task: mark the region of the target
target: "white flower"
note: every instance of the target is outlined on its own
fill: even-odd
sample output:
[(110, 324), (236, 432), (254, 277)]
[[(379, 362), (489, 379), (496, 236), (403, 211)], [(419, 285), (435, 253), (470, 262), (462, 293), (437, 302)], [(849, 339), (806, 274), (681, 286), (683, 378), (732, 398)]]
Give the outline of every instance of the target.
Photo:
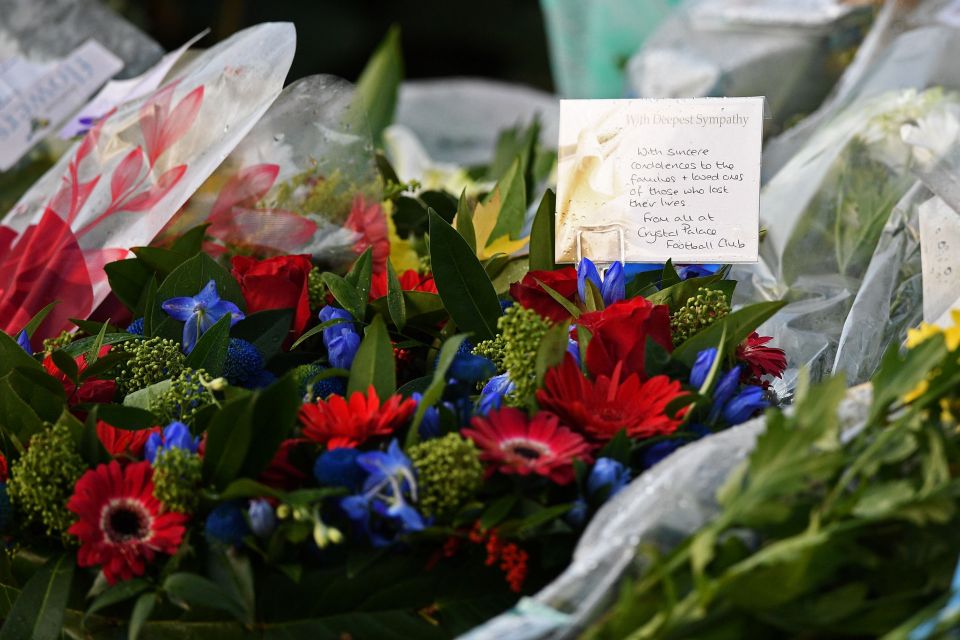
[(945, 156), (960, 136), (960, 106), (950, 103), (943, 103), (913, 122), (907, 123), (901, 126), (900, 133), (901, 138), (911, 149), (913, 158), (923, 168), (930, 168)]
[(394, 125), (387, 127), (383, 133), (383, 138), (386, 154), (401, 181), (408, 182), (414, 180), (420, 183), (422, 190), (442, 190), (459, 195), (465, 188), (469, 197), (492, 188), (494, 184), (487, 182), (479, 182), (471, 179), (464, 168), (452, 163), (437, 162), (431, 159), (423, 146), (412, 130), (402, 125)]

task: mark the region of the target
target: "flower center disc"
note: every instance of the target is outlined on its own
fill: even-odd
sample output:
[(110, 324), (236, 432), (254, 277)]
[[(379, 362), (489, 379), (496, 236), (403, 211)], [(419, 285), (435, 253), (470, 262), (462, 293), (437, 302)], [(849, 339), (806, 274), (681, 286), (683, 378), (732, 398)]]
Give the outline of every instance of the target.
[(141, 539), (145, 537), (149, 527), (149, 517), (142, 506), (132, 501), (125, 500), (111, 502), (104, 511), (101, 521), (101, 527), (107, 540), (116, 543), (121, 543), (136, 539)]

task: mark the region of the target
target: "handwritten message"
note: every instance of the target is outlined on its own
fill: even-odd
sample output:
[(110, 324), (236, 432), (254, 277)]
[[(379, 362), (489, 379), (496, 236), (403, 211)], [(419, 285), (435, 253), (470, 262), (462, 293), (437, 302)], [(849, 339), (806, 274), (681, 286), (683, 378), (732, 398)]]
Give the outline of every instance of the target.
[[(663, 262), (669, 258), (678, 263), (755, 262), (758, 256), (760, 156), (763, 98), (656, 100), (590, 100), (562, 101), (557, 217), (557, 260), (572, 263), (580, 254), (598, 261)], [(591, 242), (591, 237), (607, 234), (616, 228), (621, 242)]]

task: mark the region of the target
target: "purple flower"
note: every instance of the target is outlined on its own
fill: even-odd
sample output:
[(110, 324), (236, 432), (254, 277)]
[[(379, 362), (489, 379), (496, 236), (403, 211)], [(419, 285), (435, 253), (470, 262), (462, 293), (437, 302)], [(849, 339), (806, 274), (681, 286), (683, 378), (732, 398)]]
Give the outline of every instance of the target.
[[(435, 406), (431, 406), (425, 409), (419, 428), (419, 433), (421, 438), (426, 439), (435, 438), (440, 436), (440, 418), (439, 409)], [(410, 395), (417, 402), (418, 408), (423, 398), (420, 392), (415, 392)]]
[(328, 359), (331, 366), (337, 368), (350, 369), (361, 341), (361, 337), (356, 330), (350, 314), (345, 310), (330, 306), (325, 306), (319, 313), (319, 318), (322, 324), (336, 319), (340, 321), (323, 330), (323, 341), (328, 353)]
[(195, 297), (177, 297), (169, 299), (163, 302), (161, 307), (169, 316), (178, 321), (184, 322), (183, 337), (183, 345), (185, 353), (190, 353), (195, 346), (200, 336), (208, 330), (227, 313), (231, 315), (231, 327), (245, 316), (234, 303), (221, 299), (217, 291), (216, 283), (212, 278), (207, 284)]
[(504, 373), (493, 377), (488, 381), (481, 391), (476, 408), (479, 415), (485, 415), (495, 409), (499, 409), (503, 403), (504, 397), (515, 389), (515, 385), (510, 379), (508, 374)]
[(704, 383), (716, 358), (718, 351), (716, 348), (709, 348), (699, 352), (692, 368), (689, 380), (691, 386), (699, 390)]
[(594, 498), (603, 488), (608, 488), (607, 500), (615, 495), (629, 484), (631, 477), (630, 470), (623, 464), (611, 458), (601, 457), (595, 463), (587, 479), (587, 493)]
[(770, 405), (765, 398), (764, 390), (758, 386), (751, 385), (746, 387), (738, 394), (726, 403), (722, 411), (722, 415), (725, 421), (731, 425), (735, 425), (744, 422), (761, 410), (766, 408)]
[(144, 451), (146, 460), (153, 464), (156, 458), (163, 450), (177, 448), (185, 449), (195, 454), (199, 446), (200, 438), (192, 436), (188, 427), (182, 422), (174, 421), (163, 430), (162, 434), (154, 433), (150, 435), (145, 444)]
[(24, 329), (19, 332), (16, 337), (16, 341), (19, 346), (24, 349), (27, 353), (32, 355), (32, 349), (29, 337)]
[(578, 282), (578, 293), (581, 300), (586, 300), (587, 292), (587, 281), (591, 281), (600, 292), (605, 306), (608, 306), (625, 298), (625, 277), (623, 265), (619, 262), (614, 262), (602, 279), (598, 270), (592, 261), (587, 258), (582, 258), (577, 268)]

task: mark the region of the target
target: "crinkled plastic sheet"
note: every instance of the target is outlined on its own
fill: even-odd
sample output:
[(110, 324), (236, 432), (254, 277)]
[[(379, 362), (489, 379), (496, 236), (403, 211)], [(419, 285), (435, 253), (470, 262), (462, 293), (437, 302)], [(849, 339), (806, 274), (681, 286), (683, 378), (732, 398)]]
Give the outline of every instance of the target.
[(15, 332), (52, 300), (60, 301), (34, 338), (45, 338), (71, 326), (67, 319), (87, 317), (110, 293), (103, 266), (106, 262), (127, 257), (130, 247), (148, 245), (177, 210), (253, 126), (280, 92), (295, 49), (295, 31), (290, 23), (266, 23), (238, 33), (196, 57), (172, 81), (149, 96), (123, 105), (80, 141), (23, 196), (0, 227), (0, 330)]
[(628, 66), (626, 94), (644, 98), (682, 98), (708, 96), (766, 96), (768, 118), (764, 128), (778, 132), (791, 117), (813, 111), (826, 96), (842, 71), (845, 61), (863, 36), (870, 19), (870, 12), (836, 0), (756, 0), (732, 3), (727, 0), (686, 0), (630, 60)]
[[(616, 597), (620, 582), (626, 575), (639, 575), (645, 568), (638, 563), (636, 551), (638, 545), (653, 545), (663, 552), (668, 552), (720, 513), (715, 494), (731, 472), (746, 459), (765, 427), (765, 418), (761, 416), (744, 424), (687, 445), (639, 477), (600, 509), (583, 534), (575, 550), (571, 565), (554, 581), (534, 596), (522, 599), (514, 608), (462, 636), (460, 640), (559, 640), (576, 637), (584, 628), (597, 619)], [(869, 385), (849, 389), (838, 413), (847, 438), (863, 427), (872, 397)]]
[[(358, 247), (365, 247), (363, 236), (378, 227), (381, 242), (387, 242), (387, 223), (380, 205), (382, 185), (375, 162), (374, 150), (364, 110), (357, 100), (353, 84), (334, 76), (319, 75), (303, 78), (286, 87), (261, 120), (183, 208), (162, 235), (170, 239), (191, 227), (209, 221), (208, 233), (219, 242), (207, 250), (268, 256), (285, 253), (306, 253), (330, 268), (342, 268), (356, 257)], [(365, 220), (356, 220), (360, 214), (365, 214)]]

